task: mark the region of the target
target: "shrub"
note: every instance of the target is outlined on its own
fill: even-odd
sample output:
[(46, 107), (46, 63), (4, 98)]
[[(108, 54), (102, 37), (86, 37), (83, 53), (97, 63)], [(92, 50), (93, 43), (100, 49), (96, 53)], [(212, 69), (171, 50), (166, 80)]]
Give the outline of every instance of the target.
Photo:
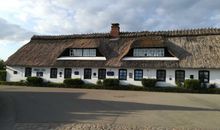
[(157, 80), (155, 79), (142, 79), (142, 85), (145, 87), (155, 87), (156, 85)]
[(103, 82), (104, 88), (111, 89), (118, 89), (119, 87), (119, 80), (117, 79), (104, 79)]
[(201, 81), (197, 80), (188, 79), (184, 81), (184, 87), (190, 89), (200, 89), (201, 87), (200, 82)]
[(177, 87), (179, 87), (179, 88), (184, 86), (184, 83), (179, 81), (177, 81), (175, 82)]
[(6, 81), (6, 71), (4, 70), (0, 70), (0, 81)]
[(4, 61), (0, 59), (0, 70), (5, 70), (5, 62)]
[(211, 84), (210, 83), (209, 88), (214, 89), (212, 88), (217, 88), (217, 86), (214, 82), (213, 84)]
[(85, 84), (81, 87), (83, 88), (90, 89), (101, 89), (103, 88), (95, 84)]
[(37, 86), (43, 86), (43, 79), (39, 77), (27, 77), (27, 83), (28, 85)]
[(204, 88), (204, 89), (208, 88), (208, 85), (205, 83), (200, 83), (200, 88)]
[(47, 87), (63, 87), (66, 86), (62, 83), (56, 83), (52, 82), (48, 82), (43, 84)]
[(23, 82), (12, 82), (0, 81), (0, 85), (9, 85), (22, 86), (26, 86), (27, 84)]
[(98, 80), (96, 83), (97, 85), (102, 86), (103, 84), (102, 80)]
[(79, 78), (74, 79), (68, 78), (69, 79), (65, 79), (63, 82), (66, 86), (67, 87), (80, 87), (84, 84), (83, 80), (82, 80)]

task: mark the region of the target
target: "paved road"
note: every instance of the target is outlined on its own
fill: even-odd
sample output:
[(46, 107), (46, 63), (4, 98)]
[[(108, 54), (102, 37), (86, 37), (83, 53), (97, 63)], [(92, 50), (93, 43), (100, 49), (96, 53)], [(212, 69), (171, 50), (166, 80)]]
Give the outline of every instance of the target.
[(159, 93), (153, 92), (118, 91), (102, 90), (75, 89), (53, 88), (18, 87), (9, 86), (0, 86), (0, 130), (27, 130), (29, 129), (36, 130), (40, 129), (45, 130), (49, 129), (52, 130), (57, 129), (55, 130), (90, 129), (147, 129), (151, 130), (164, 129), (174, 129), (172, 128), (181, 129), (220, 129), (220, 95), (198, 94)]

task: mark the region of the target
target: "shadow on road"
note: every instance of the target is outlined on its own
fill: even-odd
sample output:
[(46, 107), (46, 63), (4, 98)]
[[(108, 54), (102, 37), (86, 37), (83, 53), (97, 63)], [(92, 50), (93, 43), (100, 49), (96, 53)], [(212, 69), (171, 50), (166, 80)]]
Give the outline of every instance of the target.
[(2, 99), (10, 97), (13, 101), (14, 105), (10, 105), (16, 107), (12, 110), (15, 110), (15, 123), (42, 123), (55, 122), (59, 123), (68, 122), (79, 122), (85, 120), (91, 120), (101, 119), (104, 117), (112, 117), (121, 116), (137, 111), (148, 110), (152, 111), (156, 110), (163, 111), (220, 111), (219, 109), (210, 109), (193, 107), (175, 106), (171, 105), (151, 104), (146, 104), (130, 102), (112, 101), (85, 99), (79, 98), (85, 93), (76, 93), (70, 92), (72, 93), (56, 92), (0, 92), (0, 96)]

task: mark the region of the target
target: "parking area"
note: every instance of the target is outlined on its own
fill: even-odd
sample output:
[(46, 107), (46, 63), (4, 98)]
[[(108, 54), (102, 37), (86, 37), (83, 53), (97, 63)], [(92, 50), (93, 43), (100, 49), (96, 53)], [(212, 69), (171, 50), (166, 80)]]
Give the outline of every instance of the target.
[(14, 129), (18, 130), (27, 129), (55, 129), (59, 130), (86, 129), (150, 129), (183, 129), (220, 129), (220, 95), (200, 94), (167, 93), (149, 92), (127, 91), (105, 90), (74, 89), (62, 88), (50, 88), (28, 87), (6, 86), (0, 86), (0, 129)]

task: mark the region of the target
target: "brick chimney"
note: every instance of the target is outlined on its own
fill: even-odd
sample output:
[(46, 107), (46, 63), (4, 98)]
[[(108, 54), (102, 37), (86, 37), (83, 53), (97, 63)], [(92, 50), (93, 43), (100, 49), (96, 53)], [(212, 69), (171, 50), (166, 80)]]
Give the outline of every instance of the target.
[(112, 23), (110, 34), (110, 37), (113, 38), (119, 38), (120, 30), (119, 23)]

